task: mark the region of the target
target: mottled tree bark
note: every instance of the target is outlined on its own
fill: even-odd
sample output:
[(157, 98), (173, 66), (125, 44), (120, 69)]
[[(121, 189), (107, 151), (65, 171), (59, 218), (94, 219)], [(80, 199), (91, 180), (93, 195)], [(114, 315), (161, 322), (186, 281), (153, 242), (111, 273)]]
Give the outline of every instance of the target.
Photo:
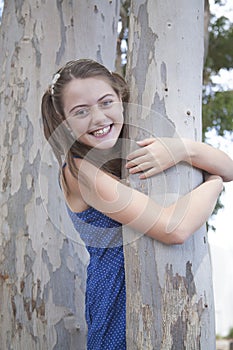
[[(139, 0), (132, 0), (130, 19), (128, 63), (128, 75), (132, 96), (128, 122), (136, 126), (130, 129), (130, 139), (137, 140), (148, 136), (161, 137), (186, 137), (196, 140), (201, 140), (201, 111), (202, 75), (204, 48), (204, 0), (179, 1)], [(204, 226), (181, 246), (166, 246), (145, 236), (141, 237), (124, 227), (127, 300), (127, 341), (128, 349), (193, 350), (210, 350), (215, 349), (214, 307), (212, 289), (211, 267), (206, 230)], [(136, 175), (128, 177), (131, 186), (148, 193), (156, 201), (167, 205), (202, 182), (202, 174), (185, 164), (181, 164), (147, 181), (140, 181)], [(132, 141), (131, 150), (135, 149), (136, 145)]]
[(84, 57), (92, 58), (104, 63), (111, 69), (114, 67), (119, 9), (118, 1), (50, 1), (46, 0), (40, 1), (32, 0), (6, 1), (1, 25), (0, 54), (0, 107), (1, 129), (0, 147), (1, 151), (0, 164), (0, 184), (1, 188), (0, 203), (0, 226), (1, 230), (0, 261), (0, 349), (74, 349), (85, 350), (86, 327), (84, 317), (85, 267), (89, 258), (86, 251), (70, 223), (58, 183), (58, 168), (50, 149), (43, 137), (40, 109), (41, 97), (52, 78), (53, 73), (68, 60)]

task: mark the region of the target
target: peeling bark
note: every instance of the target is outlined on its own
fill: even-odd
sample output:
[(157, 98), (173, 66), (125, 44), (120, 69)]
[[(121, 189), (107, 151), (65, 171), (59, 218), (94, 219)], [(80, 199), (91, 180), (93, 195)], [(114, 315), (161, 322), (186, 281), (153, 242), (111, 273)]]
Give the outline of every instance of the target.
[(97, 59), (113, 70), (115, 58), (119, 6), (118, 2), (86, 1), (62, 1), (34, 0), (6, 1), (2, 19), (0, 46), (0, 107), (1, 131), (0, 184), (1, 188), (0, 205), (0, 226), (1, 230), (0, 241), (0, 339), (1, 349), (85, 349), (86, 326), (84, 318), (85, 268), (88, 261), (88, 256), (84, 247), (68, 218), (58, 182), (58, 169), (50, 150), (42, 135), (40, 112), (41, 97), (52, 78), (53, 73), (68, 60), (84, 57)]
[[(130, 19), (128, 62), (128, 78), (132, 95), (128, 123), (135, 126), (130, 132), (130, 139), (137, 140), (146, 137), (185, 137), (197, 140), (201, 140), (201, 113), (202, 71), (204, 51), (204, 0), (180, 1), (173, 2), (148, 0), (132, 1)], [(129, 349), (192, 350), (215, 350), (215, 341), (214, 310), (210, 258), (205, 227), (203, 227), (181, 246), (166, 246), (147, 237), (139, 237), (124, 227), (127, 303), (127, 345)], [(147, 181), (142, 185), (135, 175), (127, 179), (132, 187), (145, 191), (159, 203), (168, 205), (182, 195), (188, 192), (202, 181), (202, 174), (183, 163)], [(130, 151), (136, 149), (133, 141)]]

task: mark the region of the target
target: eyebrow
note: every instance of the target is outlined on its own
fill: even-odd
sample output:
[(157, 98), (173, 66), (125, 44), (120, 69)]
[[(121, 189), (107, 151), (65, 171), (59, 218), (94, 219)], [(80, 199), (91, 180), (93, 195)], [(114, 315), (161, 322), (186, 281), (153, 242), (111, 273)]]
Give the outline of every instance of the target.
[[(90, 106), (86, 104), (80, 104), (82, 105), (77, 105), (73, 107), (72, 108), (69, 112), (69, 114), (77, 108), (88, 107)], [(108, 93), (104, 95), (97, 100), (97, 103), (101, 102), (102, 100), (109, 96), (110, 97), (114, 97), (114, 95), (110, 93)]]

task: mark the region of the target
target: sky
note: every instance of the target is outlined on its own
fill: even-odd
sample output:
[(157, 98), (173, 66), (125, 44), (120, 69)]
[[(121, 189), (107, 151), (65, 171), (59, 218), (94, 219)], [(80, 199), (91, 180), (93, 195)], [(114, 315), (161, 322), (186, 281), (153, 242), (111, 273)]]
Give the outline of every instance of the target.
[[(224, 209), (219, 211), (217, 215), (210, 222), (215, 226), (216, 230), (215, 232), (209, 232), (209, 239), (211, 254), (213, 269), (213, 279), (215, 299), (217, 333), (222, 335), (226, 335), (231, 327), (233, 327), (233, 300), (232, 296), (233, 292), (233, 230), (232, 228), (233, 224), (232, 220), (233, 212), (233, 182), (229, 183), (225, 183), (225, 193), (222, 195), (221, 200), (224, 206)], [(214, 132), (209, 133), (209, 139), (210, 143), (226, 152), (233, 158), (233, 136), (227, 135), (224, 138), (216, 136)], [(225, 0), (225, 6), (219, 6), (214, 4), (214, 0), (210, 0), (210, 6), (211, 12), (219, 16), (223, 15), (227, 17), (233, 22), (233, 0)], [(232, 71), (227, 71), (221, 70), (220, 75), (215, 77), (214, 81), (221, 84), (226, 89), (233, 88), (233, 68)], [(2, 12), (3, 2), (4, 1), (0, 0), (0, 13)]]

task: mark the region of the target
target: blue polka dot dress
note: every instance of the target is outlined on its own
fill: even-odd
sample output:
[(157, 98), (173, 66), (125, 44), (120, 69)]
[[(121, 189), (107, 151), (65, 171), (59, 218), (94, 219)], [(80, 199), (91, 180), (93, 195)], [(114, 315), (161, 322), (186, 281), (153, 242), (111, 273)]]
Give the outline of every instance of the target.
[(85, 244), (90, 256), (90, 261), (87, 270), (86, 303), (86, 319), (88, 327), (87, 350), (126, 350), (126, 344), (125, 332), (126, 328), (126, 304), (125, 281), (124, 260), (122, 240), (121, 224), (115, 221), (93, 208), (90, 208), (80, 213), (74, 213), (68, 209), (68, 212), (75, 227)]

